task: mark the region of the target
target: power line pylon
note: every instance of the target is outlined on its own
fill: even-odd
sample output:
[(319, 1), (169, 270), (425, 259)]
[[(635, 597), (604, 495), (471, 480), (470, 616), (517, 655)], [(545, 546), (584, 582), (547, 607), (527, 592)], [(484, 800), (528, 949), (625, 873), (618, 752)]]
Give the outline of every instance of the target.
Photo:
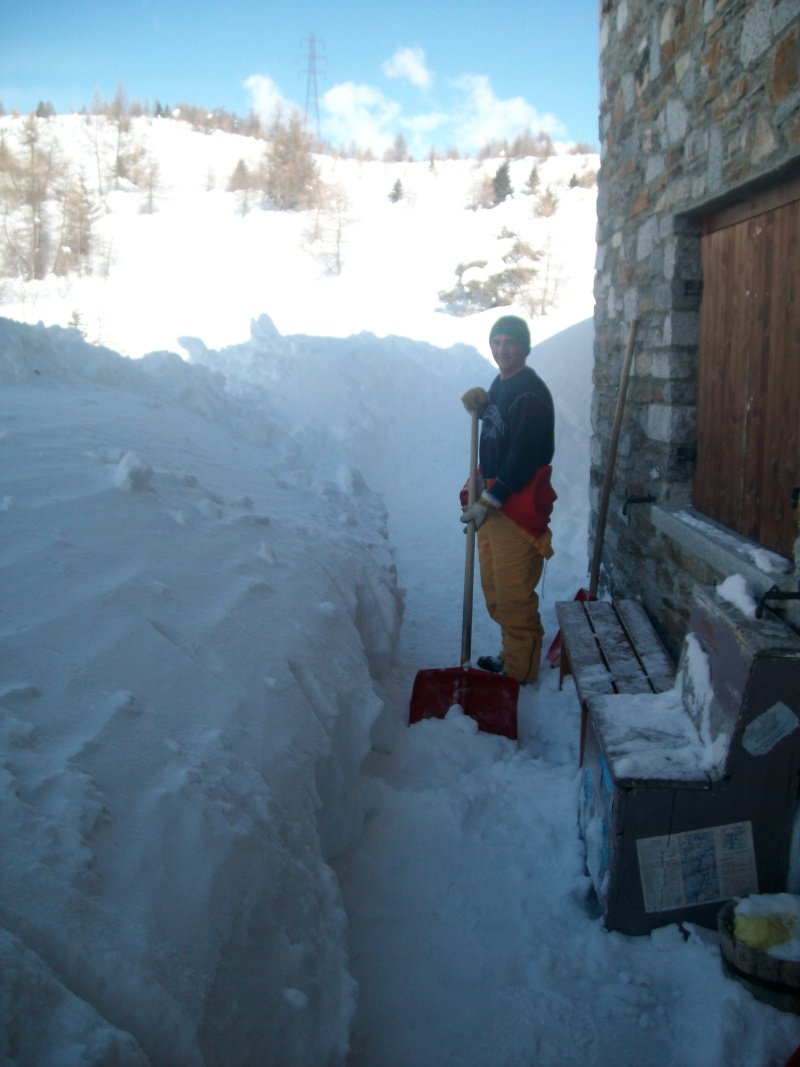
[(317, 80), (317, 61), (316, 46), (318, 41), (312, 31), (308, 40), (309, 49), (305, 57), (308, 63), (305, 110), (307, 118), (311, 119), (312, 107), (315, 121), (317, 140), (321, 140)]

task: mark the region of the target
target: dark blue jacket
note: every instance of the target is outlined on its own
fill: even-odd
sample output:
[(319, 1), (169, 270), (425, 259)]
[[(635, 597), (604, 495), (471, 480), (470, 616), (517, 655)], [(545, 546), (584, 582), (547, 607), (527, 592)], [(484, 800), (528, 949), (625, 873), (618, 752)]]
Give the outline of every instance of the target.
[(554, 408), (551, 393), (543, 381), (532, 368), (525, 366), (520, 372), (505, 380), (498, 375), (489, 389), (490, 403), (483, 412), (480, 442), (480, 469), (486, 480), (495, 479), (489, 492), (501, 505), (512, 495), (519, 492), (529, 484), (539, 469), (551, 463), (554, 451)]

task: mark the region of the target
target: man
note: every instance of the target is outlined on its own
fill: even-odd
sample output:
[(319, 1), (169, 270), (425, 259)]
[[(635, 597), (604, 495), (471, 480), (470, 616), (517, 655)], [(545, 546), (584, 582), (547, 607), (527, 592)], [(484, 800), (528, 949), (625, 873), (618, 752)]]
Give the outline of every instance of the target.
[(468, 412), (478, 411), (481, 418), (479, 499), (462, 513), (461, 521), (476, 523), (482, 589), (490, 617), (501, 627), (502, 649), (499, 656), (479, 657), (477, 666), (510, 676), (524, 685), (537, 679), (543, 634), (535, 589), (546, 562), (553, 554), (549, 521), (556, 495), (550, 483), (554, 445), (554, 410), (551, 394), (542, 379), (525, 363), (531, 348), (529, 328), (523, 319), (508, 315), (497, 320), (490, 331), (490, 349), (500, 372), (487, 391), (479, 386), (466, 391), (462, 400)]

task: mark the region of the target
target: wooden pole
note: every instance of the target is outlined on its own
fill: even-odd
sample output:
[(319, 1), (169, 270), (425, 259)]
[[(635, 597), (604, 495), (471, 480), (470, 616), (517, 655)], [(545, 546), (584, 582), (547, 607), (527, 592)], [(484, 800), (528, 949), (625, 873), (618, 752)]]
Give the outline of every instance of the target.
[(599, 505), (593, 555), (591, 566), (589, 590), (591, 598), (596, 598), (604, 537), (621, 427), (627, 389), (636, 338), (640, 319), (634, 319), (630, 326), (627, 347), (621, 377), (618, 397), (603, 486)]

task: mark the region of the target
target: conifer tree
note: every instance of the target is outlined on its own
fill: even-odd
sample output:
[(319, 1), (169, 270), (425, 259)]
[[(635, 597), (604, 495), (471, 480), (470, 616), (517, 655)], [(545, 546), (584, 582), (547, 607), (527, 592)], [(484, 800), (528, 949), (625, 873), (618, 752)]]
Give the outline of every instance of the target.
[(246, 215), (250, 205), (250, 199), (254, 184), (253, 178), (244, 160), (240, 158), (228, 182), (228, 191), (235, 193), (242, 215)]
[(508, 159), (501, 164), (496, 173), (493, 180), (494, 199), (496, 204), (500, 204), (513, 194), (513, 190), (510, 178), (510, 165)]
[(552, 217), (555, 213), (558, 207), (558, 197), (550, 185), (536, 195), (534, 208), (537, 216), (547, 218)]
[(410, 161), (410, 156), (406, 139), (401, 130), (395, 137), (392, 147), (386, 151), (384, 158), (385, 162), (406, 162)]
[(530, 303), (533, 282), (538, 272), (537, 264), (542, 254), (514, 233), (504, 229), (497, 239), (510, 243), (502, 257), (503, 269), (492, 274), (486, 273), (487, 261), (479, 260), (459, 264), (455, 271), (457, 282), (453, 289), (439, 292), (439, 298), (448, 313), (458, 316), (464, 316), (495, 307), (508, 306), (518, 302)]
[(132, 147), (130, 143), (131, 125), (129, 102), (122, 82), (119, 82), (113, 100), (106, 110), (107, 115), (113, 123), (116, 133), (115, 157), (112, 174), (115, 188), (119, 187), (120, 179), (130, 178), (132, 160)]
[(527, 180), (525, 188), (531, 194), (535, 193), (540, 183), (540, 178), (538, 168), (535, 164), (532, 168)]
[(269, 203), (279, 210), (301, 211), (314, 207), (318, 200), (320, 181), (319, 171), (312, 154), (313, 139), (299, 113), (293, 113), (286, 122), (278, 113), (268, 133), (268, 143), (263, 162), (261, 177), (263, 190)]
[(157, 158), (149, 153), (143, 153), (137, 172), (137, 176), (146, 193), (146, 199), (141, 209), (143, 213), (150, 214), (154, 213), (156, 209), (155, 197), (160, 187), (160, 168)]
[(3, 231), (5, 260), (8, 273), (21, 276), (25, 280), (42, 280), (51, 269), (54, 244), (53, 220), (50, 201), (54, 197), (57, 184), (65, 178), (65, 170), (56, 141), (46, 130), (46, 122), (31, 114), (26, 120), (21, 133), (19, 154), (13, 153), (7, 144), (2, 154), (4, 162), (0, 178), (2, 182), (2, 197), (6, 219)]
[(62, 204), (62, 221), (60, 235), (52, 269), (54, 274), (62, 276), (73, 270), (80, 276), (90, 272), (90, 256), (93, 249), (92, 230), (97, 217), (98, 211), (89, 191), (85, 173), (81, 172), (76, 179), (66, 187)]

